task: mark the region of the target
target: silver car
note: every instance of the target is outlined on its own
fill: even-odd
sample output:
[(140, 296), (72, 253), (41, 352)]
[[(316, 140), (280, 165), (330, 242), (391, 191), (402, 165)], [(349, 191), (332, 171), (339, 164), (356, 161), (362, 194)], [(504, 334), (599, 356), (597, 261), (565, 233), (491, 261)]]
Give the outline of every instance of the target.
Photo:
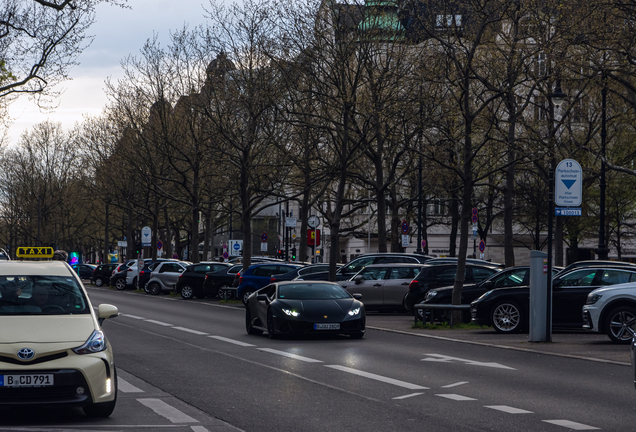
[(148, 282), (148, 291), (150, 294), (157, 295), (165, 291), (175, 291), (175, 286), (180, 275), (190, 263), (166, 261), (158, 263), (153, 269), (151, 276)]
[(423, 265), (419, 264), (392, 263), (394, 264), (375, 264), (365, 267), (353, 276), (350, 280), (339, 282), (341, 286), (351, 293), (363, 294), (361, 300), (364, 304), (367, 310), (372, 309), (379, 310), (383, 309), (396, 310), (404, 310), (404, 298), (408, 290), (410, 282), (418, 275)]

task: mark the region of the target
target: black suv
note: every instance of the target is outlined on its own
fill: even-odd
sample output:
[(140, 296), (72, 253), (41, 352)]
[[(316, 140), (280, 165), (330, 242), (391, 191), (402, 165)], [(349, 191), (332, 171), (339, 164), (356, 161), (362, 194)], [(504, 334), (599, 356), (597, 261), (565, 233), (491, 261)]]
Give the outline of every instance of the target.
[(180, 294), (182, 298), (188, 300), (194, 297), (203, 298), (207, 294), (216, 296), (218, 290), (215, 292), (206, 292), (204, 289), (204, 283), (206, 278), (206, 274), (212, 272), (212, 273), (221, 271), (225, 269), (229, 269), (232, 265), (228, 263), (214, 262), (205, 262), (187, 266), (185, 270), (179, 276), (175, 288), (176, 288), (176, 292)]
[(104, 285), (109, 285), (111, 276), (113, 271), (120, 263), (115, 263), (113, 264), (106, 264), (98, 265), (95, 269), (91, 278), (91, 282), (95, 284), (98, 288)]
[[(413, 281), (409, 284), (409, 289), (404, 299), (404, 305), (408, 312), (414, 312), (414, 305), (424, 301), (429, 290), (446, 286), (453, 285), (456, 277), (457, 269), (457, 264), (438, 264), (436, 265), (425, 265)], [(497, 267), (467, 263), (466, 262), (464, 284), (475, 284), (485, 280), (501, 270)]]

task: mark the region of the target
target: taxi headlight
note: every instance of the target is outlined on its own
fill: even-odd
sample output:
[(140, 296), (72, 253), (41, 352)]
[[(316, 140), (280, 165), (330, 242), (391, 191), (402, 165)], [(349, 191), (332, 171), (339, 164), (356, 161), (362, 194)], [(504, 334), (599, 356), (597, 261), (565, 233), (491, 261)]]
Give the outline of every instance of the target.
[(79, 347), (73, 349), (74, 352), (81, 355), (95, 353), (103, 351), (107, 349), (107, 345), (105, 337), (102, 331), (95, 330), (84, 344)]
[(359, 307), (355, 309), (349, 311), (348, 313), (350, 316), (354, 316), (360, 313), (360, 309)]
[(589, 305), (595, 304), (602, 296), (603, 295), (597, 294), (589, 294), (587, 298), (586, 304)]

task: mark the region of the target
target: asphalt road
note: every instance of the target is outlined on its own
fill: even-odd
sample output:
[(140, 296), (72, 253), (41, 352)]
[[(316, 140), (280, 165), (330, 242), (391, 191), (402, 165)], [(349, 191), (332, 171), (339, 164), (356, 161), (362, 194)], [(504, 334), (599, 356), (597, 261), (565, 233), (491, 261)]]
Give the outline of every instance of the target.
[(25, 416), (15, 412), (0, 418), (0, 430), (93, 430), (124, 430), (129, 431), (168, 430), (203, 432), (220, 430), (271, 431), (553, 431), (584, 430), (633, 431), (636, 424), (635, 395), (629, 366), (547, 355), (369, 329), (363, 340), (351, 340), (345, 337), (324, 337), (271, 340), (265, 336), (248, 336), (244, 330), (244, 308), (219, 304), (211, 300), (186, 301), (164, 295), (155, 296), (88, 287), (93, 304), (110, 303), (119, 307), (121, 317), (107, 321), (103, 326), (113, 346), (120, 379), (118, 406), (109, 420), (86, 419), (78, 409), (65, 412), (42, 412), (37, 416)]

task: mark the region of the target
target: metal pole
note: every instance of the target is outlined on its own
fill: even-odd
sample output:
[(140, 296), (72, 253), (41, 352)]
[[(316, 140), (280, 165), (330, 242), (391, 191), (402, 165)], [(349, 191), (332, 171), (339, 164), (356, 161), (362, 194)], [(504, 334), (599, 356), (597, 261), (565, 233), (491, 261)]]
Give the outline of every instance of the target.
[(418, 229), (417, 252), (422, 254), (422, 158), (420, 154), (418, 165)]
[[(285, 221), (285, 231), (286, 235), (285, 248), (285, 261), (288, 261), (289, 257), (289, 249), (290, 231), (289, 233), (290, 228), (286, 226), (288, 225)], [(286, 217), (289, 217), (289, 201), (287, 201), (286, 204)]]
[(230, 204), (229, 221), (229, 237), (230, 241), (233, 237), (232, 236), (233, 228), (232, 224), (233, 214), (232, 204), (232, 200), (230, 200)]
[(601, 130), (601, 156), (602, 154), (600, 177), (600, 200), (599, 229), (599, 241), (597, 253), (599, 261), (608, 259), (608, 254), (609, 250), (605, 243), (605, 209), (606, 187), (606, 165), (605, 161), (606, 149), (606, 108), (607, 86), (604, 79), (604, 85), (602, 89), (602, 107)]
[(554, 168), (555, 164), (554, 149), (551, 149), (552, 155), (550, 160), (549, 175), (549, 191), (548, 195), (549, 203), (548, 227), (547, 260), (547, 280), (546, 319), (546, 342), (551, 342), (552, 301), (552, 248), (553, 226), (554, 204)]

